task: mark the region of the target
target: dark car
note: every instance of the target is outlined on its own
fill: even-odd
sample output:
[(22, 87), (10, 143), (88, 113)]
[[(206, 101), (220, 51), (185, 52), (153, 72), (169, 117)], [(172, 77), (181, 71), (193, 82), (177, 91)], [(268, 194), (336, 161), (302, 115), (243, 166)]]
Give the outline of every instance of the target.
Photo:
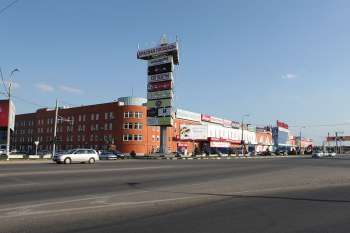
[(102, 151), (99, 155), (100, 160), (109, 160), (124, 159), (124, 155), (121, 152), (117, 151)]

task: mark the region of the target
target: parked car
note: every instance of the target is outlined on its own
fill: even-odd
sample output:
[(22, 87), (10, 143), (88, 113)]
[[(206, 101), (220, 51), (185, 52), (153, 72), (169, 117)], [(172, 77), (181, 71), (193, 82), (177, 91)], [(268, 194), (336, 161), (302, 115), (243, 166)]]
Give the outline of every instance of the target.
[(53, 162), (54, 161), (57, 163), (63, 163), (68, 164), (78, 162), (78, 163), (87, 162), (91, 164), (92, 164), (99, 160), (99, 158), (98, 154), (95, 150), (91, 149), (73, 149), (65, 152), (56, 154), (53, 158)]
[(102, 160), (114, 160), (118, 159), (118, 155), (114, 152), (108, 151), (102, 151), (99, 155), (99, 159)]
[(320, 158), (325, 156), (325, 154), (321, 151), (315, 151), (312, 156), (312, 158)]
[(1, 144), (0, 147), (0, 155), (6, 155), (7, 149), (7, 145), (5, 144)]

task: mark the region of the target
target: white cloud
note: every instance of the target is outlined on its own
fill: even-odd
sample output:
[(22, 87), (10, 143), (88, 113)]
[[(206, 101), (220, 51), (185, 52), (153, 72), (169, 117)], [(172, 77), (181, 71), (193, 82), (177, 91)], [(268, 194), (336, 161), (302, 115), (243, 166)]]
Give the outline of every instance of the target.
[(35, 87), (44, 92), (50, 92), (54, 91), (54, 87), (50, 85), (42, 83), (38, 83), (34, 85), (36, 86)]
[(76, 94), (82, 94), (83, 92), (82, 90), (77, 88), (63, 85), (59, 86), (59, 88), (63, 91)]
[(298, 78), (297, 77), (297, 75), (289, 73), (288, 74), (282, 75), (282, 79), (286, 80), (290, 80)]

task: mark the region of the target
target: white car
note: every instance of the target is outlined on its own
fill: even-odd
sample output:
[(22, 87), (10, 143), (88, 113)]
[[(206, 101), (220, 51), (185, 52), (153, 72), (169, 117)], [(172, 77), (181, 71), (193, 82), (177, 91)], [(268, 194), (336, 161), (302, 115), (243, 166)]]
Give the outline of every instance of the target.
[(62, 163), (69, 164), (77, 162), (78, 163), (87, 162), (91, 164), (95, 163), (99, 159), (99, 155), (98, 154), (95, 150), (91, 149), (73, 149), (62, 153), (56, 154), (53, 158), (53, 162), (54, 160), (57, 164)]

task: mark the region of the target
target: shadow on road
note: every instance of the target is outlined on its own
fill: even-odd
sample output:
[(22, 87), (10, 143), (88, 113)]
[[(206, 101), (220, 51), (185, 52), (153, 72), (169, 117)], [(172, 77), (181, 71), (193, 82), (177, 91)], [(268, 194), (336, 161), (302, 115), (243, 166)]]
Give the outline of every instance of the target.
[(130, 183), (125, 183), (129, 186), (136, 189), (144, 191), (153, 192), (167, 193), (176, 194), (195, 195), (206, 196), (225, 197), (243, 199), (252, 198), (257, 199), (270, 199), (285, 200), (300, 201), (317, 202), (338, 203), (350, 203), (350, 200), (334, 199), (309, 198), (295, 197), (284, 196), (270, 195), (253, 195), (231, 194), (214, 193), (198, 192), (182, 192), (163, 190), (155, 190), (157, 189), (151, 190), (146, 188), (140, 187), (141, 183), (135, 182), (128, 182)]

